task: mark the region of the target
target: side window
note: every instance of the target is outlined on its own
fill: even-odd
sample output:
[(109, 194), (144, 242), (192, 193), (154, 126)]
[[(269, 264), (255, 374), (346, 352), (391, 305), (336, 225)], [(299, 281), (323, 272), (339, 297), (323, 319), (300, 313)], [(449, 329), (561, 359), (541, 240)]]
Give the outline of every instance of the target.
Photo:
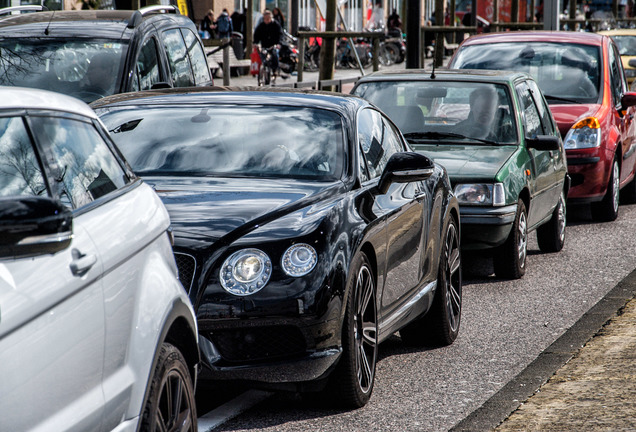
[(358, 116), (358, 133), (359, 145), (366, 160), (370, 178), (375, 178), (380, 176), (390, 156), (395, 153), (403, 150), (400, 140), (395, 134), (389, 124), (378, 111), (370, 109), (363, 109)]
[(525, 136), (532, 137), (537, 135), (544, 134), (541, 123), (540, 117), (537, 108), (534, 103), (530, 90), (526, 82), (524, 82), (517, 85), (516, 88), (521, 104), (525, 126)]
[(168, 59), (172, 76), (172, 83), (174, 87), (185, 87), (195, 85), (189, 58), (187, 54), (186, 45), (179, 29), (174, 29), (163, 32), (162, 36), (164, 45)]
[(0, 117), (0, 196), (40, 195), (47, 196), (47, 190), (43, 175), (31, 140), (28, 134), (22, 117)]
[(623, 86), (623, 73), (620, 62), (620, 57), (617, 55), (615, 46), (612, 44), (609, 51), (610, 67), (610, 77), (612, 96), (614, 105), (619, 105), (621, 102), (621, 98), (624, 91)]
[(149, 38), (142, 47), (137, 58), (135, 69), (135, 78), (132, 91), (145, 90), (151, 89), (154, 84), (161, 81), (159, 66), (157, 46), (155, 38)]
[(124, 170), (92, 123), (66, 118), (44, 117), (30, 117), (36, 139), (46, 151), (48, 164), (51, 168), (57, 184), (52, 185), (58, 198), (70, 208), (75, 209), (83, 206), (123, 186), (130, 181)]
[(182, 28), (181, 31), (186, 44), (188, 55), (191, 63), (195, 81), (197, 85), (209, 82), (211, 81), (210, 72), (205, 54), (199, 40), (191, 30), (186, 28)]
[(547, 135), (553, 135), (555, 131), (555, 128), (550, 110), (545, 101), (540, 90), (537, 85), (535, 81), (526, 81), (538, 109), (539, 114), (543, 128), (543, 133)]

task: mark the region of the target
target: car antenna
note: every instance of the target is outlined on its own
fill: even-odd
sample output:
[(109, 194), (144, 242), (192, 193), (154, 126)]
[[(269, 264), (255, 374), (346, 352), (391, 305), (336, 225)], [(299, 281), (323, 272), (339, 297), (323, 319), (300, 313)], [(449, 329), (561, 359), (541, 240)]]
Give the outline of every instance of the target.
[(48, 36), (49, 34), (49, 28), (55, 13), (55, 10), (53, 10), (50, 18), (46, 28), (44, 31), (44, 34)]

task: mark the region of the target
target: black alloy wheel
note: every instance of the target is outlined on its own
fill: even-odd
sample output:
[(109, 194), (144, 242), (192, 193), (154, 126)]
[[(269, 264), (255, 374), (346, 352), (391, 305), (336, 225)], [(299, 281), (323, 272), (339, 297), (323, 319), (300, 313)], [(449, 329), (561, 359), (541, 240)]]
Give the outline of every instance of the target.
[(425, 345), (438, 346), (451, 345), (458, 336), (461, 318), (462, 300), (462, 277), (460, 239), (457, 222), (451, 218), (442, 241), (444, 242), (440, 258), (436, 294), (430, 310), (427, 314), (400, 330), (400, 336), (405, 344), (413, 346)]
[(342, 334), (342, 343), (343, 351), (336, 369), (330, 379), (330, 386), (331, 394), (337, 401), (340, 406), (350, 408), (358, 408), (364, 406), (370, 399), (374, 384), (378, 347), (376, 288), (374, 274), (369, 260), (364, 253), (358, 253), (353, 260), (349, 280), (347, 286), (349, 293)]
[(553, 212), (552, 217), (549, 221), (537, 229), (537, 239), (540, 250), (544, 252), (558, 252), (563, 248), (565, 240), (566, 222), (566, 203), (564, 190), (562, 191), (559, 198), (557, 205)]
[(165, 342), (160, 349), (159, 358), (150, 385), (150, 390), (143, 414), (140, 430), (146, 432), (197, 432), (197, 419), (193, 385), (185, 359), (179, 350), (174, 346)]

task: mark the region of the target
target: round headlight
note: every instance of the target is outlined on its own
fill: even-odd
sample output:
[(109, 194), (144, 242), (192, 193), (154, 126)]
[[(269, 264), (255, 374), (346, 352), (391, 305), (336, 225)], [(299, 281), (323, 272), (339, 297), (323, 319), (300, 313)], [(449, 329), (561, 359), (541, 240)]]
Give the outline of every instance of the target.
[(222, 286), (225, 290), (234, 295), (243, 296), (249, 295), (259, 291), (267, 284), (271, 275), (272, 269), (271, 261), (265, 253), (257, 249), (244, 249), (236, 252), (226, 259), (221, 268), (219, 277)]
[(313, 270), (317, 262), (317, 255), (315, 250), (312, 246), (302, 243), (300, 244), (296, 244), (287, 249), (282, 258), (282, 267), (286, 274), (293, 277), (299, 277), (307, 274)]

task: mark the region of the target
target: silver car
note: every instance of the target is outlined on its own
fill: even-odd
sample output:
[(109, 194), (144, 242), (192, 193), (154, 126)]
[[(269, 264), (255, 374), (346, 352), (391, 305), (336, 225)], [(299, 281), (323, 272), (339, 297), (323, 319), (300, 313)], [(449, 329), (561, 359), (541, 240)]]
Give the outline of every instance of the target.
[(189, 299), (179, 281), (171, 246), (168, 214), (154, 191), (132, 173), (92, 110), (81, 101), (55, 93), (0, 86), (0, 414), (0, 431), (76, 431), (197, 430), (194, 391), (199, 361), (196, 321)]

